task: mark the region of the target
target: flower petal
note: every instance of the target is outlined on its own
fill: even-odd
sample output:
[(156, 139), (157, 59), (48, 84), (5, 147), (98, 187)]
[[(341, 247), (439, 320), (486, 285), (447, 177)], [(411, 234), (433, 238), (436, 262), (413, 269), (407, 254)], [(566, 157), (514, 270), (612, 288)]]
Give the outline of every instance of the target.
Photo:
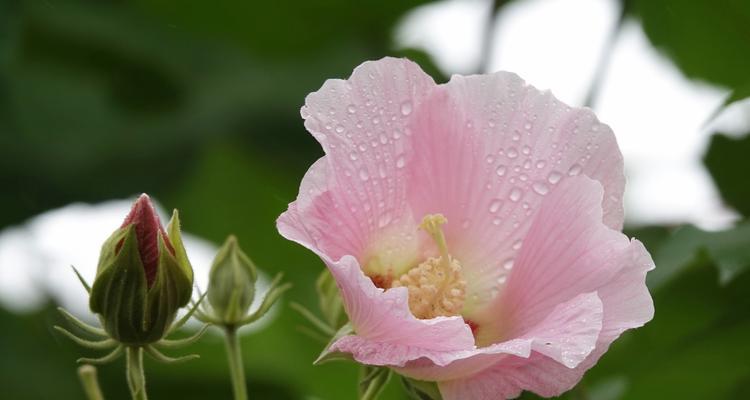
[(453, 354), (451, 363), (444, 366), (422, 360), (410, 363), (398, 370), (401, 374), (422, 380), (435, 380), (440, 381), (466, 379), (491, 367), (505, 363), (512, 356), (529, 359), (534, 354), (542, 354), (555, 362), (568, 368), (573, 368), (583, 361), (594, 349), (602, 327), (603, 310), (602, 303), (597, 294), (592, 292), (582, 294), (569, 301), (559, 305), (543, 320), (523, 336), (471, 351)]
[(416, 319), (408, 309), (408, 294), (406, 288), (395, 288), (385, 291), (375, 286), (371, 280), (363, 274), (357, 262), (353, 257), (347, 256), (329, 266), (340, 288), (346, 309), (357, 335), (345, 336), (333, 344), (327, 351), (339, 351), (349, 353), (359, 362), (370, 365), (403, 365), (408, 361), (424, 357), (438, 363), (445, 363), (450, 354), (454, 352), (474, 349), (474, 340), (471, 330), (461, 317), (440, 317), (427, 320)]
[[(385, 58), (377, 61), (366, 62), (356, 68), (348, 80), (330, 79), (317, 91), (307, 96), (305, 105), (301, 111), (306, 127), (321, 144), (326, 154), (308, 174), (303, 181), (297, 206), (301, 212), (306, 212), (315, 197), (321, 197), (311, 212), (316, 218), (303, 220), (305, 228), (312, 232), (321, 249), (332, 259), (338, 259), (346, 254), (354, 255), (362, 262), (371, 246), (398, 247), (408, 233), (413, 235), (415, 224), (405, 200), (405, 155), (411, 151), (407, 137), (409, 116), (436, 84), (416, 64), (405, 59)], [(314, 193), (302, 193), (312, 187)]]
[(622, 196), (624, 184), (622, 158), (610, 128), (600, 123), (589, 109), (571, 108), (545, 92), (528, 85), (515, 74), (499, 72), (494, 74), (463, 77), (455, 76), (445, 86), (440, 86), (418, 110), (412, 123), (414, 155), (409, 167), (412, 171), (409, 190), (415, 216), (438, 212), (447, 216), (446, 237), (451, 249), (469, 270), (469, 292), (481, 296), (486, 295), (490, 286), (508, 272), (502, 266), (509, 266), (516, 255), (545, 195), (561, 182), (581, 173), (598, 181), (604, 186), (606, 194), (602, 202), (605, 212), (605, 224), (618, 230), (623, 225)]
[(498, 333), (508, 337), (514, 337), (533, 327), (558, 304), (567, 301), (581, 293), (597, 291), (604, 304), (605, 316), (604, 330), (619, 333), (627, 329), (639, 326), (651, 319), (653, 312), (651, 298), (645, 285), (645, 273), (653, 268), (653, 262), (643, 246), (637, 241), (631, 241), (623, 234), (608, 227), (602, 223), (602, 203), (603, 189), (599, 183), (582, 176), (564, 181), (545, 199), (524, 241), (524, 246), (501, 294), (495, 300), (497, 305), (502, 307), (503, 317), (491, 316), (492, 321), (501, 321), (512, 329), (498, 327)]
[[(554, 396), (572, 388), (606, 351), (611, 343), (625, 330), (641, 326), (653, 317), (653, 304), (645, 282), (645, 274), (654, 267), (651, 257), (640, 242), (628, 240), (624, 235), (605, 226), (602, 221), (601, 201), (603, 192), (600, 184), (585, 177), (580, 177), (563, 182), (545, 200), (528, 233), (528, 239), (509, 278), (504, 292), (498, 297), (494, 316), (488, 316), (488, 321), (503, 321), (504, 326), (513, 328), (500, 333), (504, 336), (513, 337), (535, 329), (549, 311), (568, 299), (581, 297), (579, 293), (596, 292), (603, 306), (602, 327), (596, 342), (596, 347), (580, 364), (559, 362), (553, 354), (534, 353), (527, 359), (509, 357), (471, 377), (441, 382), (440, 387), (445, 399), (490, 399), (515, 397), (523, 390), (529, 390), (544, 396)], [(498, 334), (503, 329), (498, 322)]]

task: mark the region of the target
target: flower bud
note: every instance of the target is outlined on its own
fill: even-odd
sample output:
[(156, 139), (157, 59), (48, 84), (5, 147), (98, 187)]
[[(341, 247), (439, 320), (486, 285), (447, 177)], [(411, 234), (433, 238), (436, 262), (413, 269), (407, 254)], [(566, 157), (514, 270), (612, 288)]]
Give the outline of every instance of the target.
[(90, 310), (100, 315), (105, 331), (117, 341), (130, 345), (143, 345), (155, 342), (164, 337), (172, 323), (178, 310), (189, 302), (192, 292), (193, 273), (181, 240), (178, 215), (175, 211), (165, 232), (148, 196), (143, 194), (136, 202), (120, 228), (107, 239), (102, 247), (96, 277), (91, 289)]
[(257, 276), (256, 267), (246, 254), (241, 250), (234, 236), (229, 236), (217, 254), (211, 267), (207, 297), (213, 311), (214, 317), (221, 321), (223, 325), (234, 325), (240, 322), (247, 314), (254, 299)]

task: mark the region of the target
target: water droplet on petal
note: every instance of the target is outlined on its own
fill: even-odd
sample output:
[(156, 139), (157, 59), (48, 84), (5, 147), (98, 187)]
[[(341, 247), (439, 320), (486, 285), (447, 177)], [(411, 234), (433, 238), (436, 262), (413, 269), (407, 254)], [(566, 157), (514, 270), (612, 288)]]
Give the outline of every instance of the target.
[(356, 113), (356, 106), (352, 104), (350, 104), (347, 108), (348, 113), (352, 114)]
[(498, 211), (502, 205), (502, 200), (496, 199), (490, 203), (489, 210), (492, 213), (494, 213)]
[(539, 169), (541, 169), (545, 167), (546, 163), (544, 160), (539, 160), (538, 162), (537, 160), (536, 167)]
[(361, 169), (359, 172), (359, 177), (362, 181), (366, 181), (369, 179), (369, 175), (366, 169)]
[(578, 164), (573, 164), (568, 171), (568, 175), (571, 176), (575, 176), (580, 174), (582, 170), (582, 167)]
[(509, 197), (511, 201), (517, 202), (522, 196), (522, 191), (518, 188), (513, 188), (510, 192)]
[(507, 151), (507, 156), (510, 158), (515, 158), (518, 156), (518, 152), (517, 151), (514, 147), (510, 147)]
[(404, 167), (405, 165), (405, 159), (403, 155), (399, 155), (396, 160), (396, 167), (400, 169)]
[(350, 153), (349, 157), (352, 161), (356, 161), (358, 159), (358, 155), (357, 157), (356, 153), (352, 152), (353, 153)]
[(502, 267), (506, 270), (511, 270), (513, 266), (514, 260), (513, 258), (509, 258), (504, 261)]
[(499, 165), (496, 169), (496, 173), (498, 176), (502, 176), (505, 175), (506, 171), (506, 167), (503, 165)]
[(401, 111), (402, 115), (406, 116), (410, 114), (412, 111), (412, 104), (410, 101), (406, 101), (401, 104)]
[(385, 212), (387, 213), (382, 214), (379, 219), (378, 221), (378, 225), (381, 229), (382, 228), (388, 225), (391, 221), (391, 216), (390, 212)]
[(532, 186), (533, 190), (537, 193), (541, 195), (545, 195), (549, 192), (549, 188), (546, 183), (540, 182), (535, 182)]
[(518, 250), (520, 249), (522, 245), (522, 241), (519, 239), (515, 241), (514, 242), (512, 246), (512, 247), (514, 250)]
[(559, 182), (563, 175), (556, 171), (551, 171), (553, 172), (550, 172), (547, 179), (549, 183), (554, 185), (555, 184)]

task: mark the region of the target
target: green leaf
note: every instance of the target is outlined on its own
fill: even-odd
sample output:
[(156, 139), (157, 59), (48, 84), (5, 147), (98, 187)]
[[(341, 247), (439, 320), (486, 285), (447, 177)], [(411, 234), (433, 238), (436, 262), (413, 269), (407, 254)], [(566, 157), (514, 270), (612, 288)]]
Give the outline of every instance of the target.
[(748, 82), (748, 71), (750, 71), (750, 43), (750, 2), (743, 0), (708, 1), (704, 0), (633, 0), (633, 10), (636, 16), (640, 18), (647, 36), (656, 47), (664, 51), (688, 77), (706, 81), (731, 88), (738, 88)]
[(704, 158), (704, 162), (715, 182), (724, 200), (744, 216), (750, 216), (750, 185), (748, 181), (747, 173), (750, 169), (750, 134), (738, 139), (715, 133), (712, 138), (706, 154)]
[(732, 229), (716, 232), (704, 231), (693, 226), (682, 227), (675, 231), (667, 241), (654, 255), (655, 263), (657, 268), (648, 275), (649, 288), (657, 289), (682, 272), (681, 270), (687, 268), (696, 263), (714, 265), (719, 269), (719, 282), (724, 285), (750, 267), (750, 222), (745, 222)]

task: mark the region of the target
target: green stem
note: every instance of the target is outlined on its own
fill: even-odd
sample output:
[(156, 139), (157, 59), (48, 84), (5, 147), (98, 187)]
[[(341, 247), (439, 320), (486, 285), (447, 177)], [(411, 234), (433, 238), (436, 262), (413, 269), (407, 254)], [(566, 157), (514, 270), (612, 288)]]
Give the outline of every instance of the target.
[(104, 398), (98, 383), (97, 376), (97, 372), (95, 367), (86, 363), (78, 368), (78, 374), (86, 396), (87, 400), (103, 400)]
[(127, 380), (131, 395), (133, 400), (147, 400), (145, 376), (143, 366), (143, 349), (140, 347), (127, 347), (126, 354), (126, 368)]
[(225, 339), (227, 355), (235, 400), (247, 400), (247, 392), (243, 364), (238, 336), (237, 335), (237, 327), (225, 327)]

